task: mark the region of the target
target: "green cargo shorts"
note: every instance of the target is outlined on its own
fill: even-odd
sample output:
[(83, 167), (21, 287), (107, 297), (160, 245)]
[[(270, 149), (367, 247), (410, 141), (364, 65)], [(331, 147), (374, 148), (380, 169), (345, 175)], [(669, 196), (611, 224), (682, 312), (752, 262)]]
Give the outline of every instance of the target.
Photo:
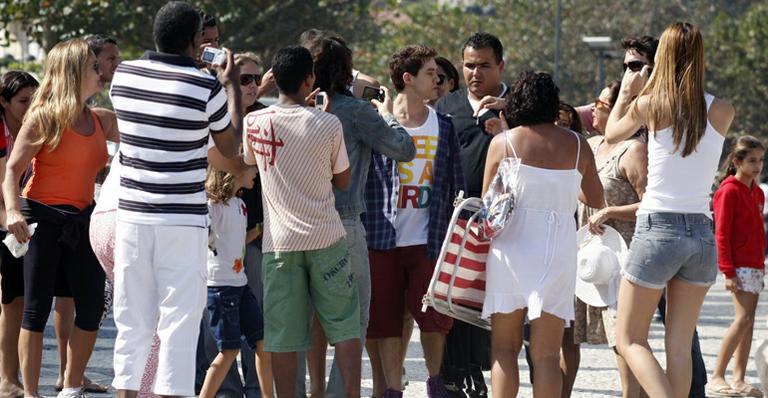
[(305, 251), (264, 253), (262, 264), (262, 277), (264, 297), (265, 352), (292, 352), (305, 351), (310, 348), (310, 322), (313, 309), (323, 328), (330, 344), (352, 339), (360, 339), (360, 319), (357, 286), (350, 265), (347, 241), (343, 238), (336, 243), (324, 249)]

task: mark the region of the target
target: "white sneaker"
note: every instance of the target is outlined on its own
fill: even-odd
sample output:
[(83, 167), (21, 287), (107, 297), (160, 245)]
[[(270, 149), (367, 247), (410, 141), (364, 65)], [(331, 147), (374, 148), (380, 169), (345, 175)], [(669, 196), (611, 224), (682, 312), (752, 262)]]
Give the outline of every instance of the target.
[(57, 398), (89, 398), (89, 394), (88, 396), (83, 389), (76, 390), (71, 392), (64, 392), (68, 389), (63, 389), (57, 396)]

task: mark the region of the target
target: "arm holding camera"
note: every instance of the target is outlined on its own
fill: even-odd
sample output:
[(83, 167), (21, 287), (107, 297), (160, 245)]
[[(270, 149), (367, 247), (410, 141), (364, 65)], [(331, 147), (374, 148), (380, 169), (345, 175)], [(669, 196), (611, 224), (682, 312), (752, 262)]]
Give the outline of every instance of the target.
[(359, 72), (354, 82), (352, 89), (354, 96), (360, 98), (365, 98), (363, 93), (367, 87), (372, 87), (378, 89), (381, 85), (376, 79), (366, 74)]
[(409, 133), (398, 123), (393, 114), (393, 102), (388, 89), (382, 87), (384, 96), (377, 99), (371, 99), (371, 103), (378, 108), (378, 112), (374, 111), (368, 104), (362, 104), (355, 118), (356, 130), (362, 132), (361, 139), (376, 152), (396, 161), (410, 161), (415, 157), (416, 151), (415, 144)]
[(389, 89), (382, 85), (379, 89), (383, 92), (384, 96), (383, 98), (377, 98), (371, 99), (371, 103), (376, 107), (382, 117), (393, 114), (393, 101)]
[[(239, 82), (239, 69), (234, 63), (233, 55), (228, 49), (224, 49), (226, 56), (226, 63), (222, 65), (216, 64), (210, 65), (216, 70), (219, 81), (224, 88), (226, 93), (226, 104), (228, 113), (230, 117), (230, 124), (223, 131), (213, 132), (212, 137), (217, 149), (224, 157), (229, 158), (237, 155), (239, 146), (241, 141), (243, 119), (241, 101), (241, 90)], [(216, 101), (215, 97), (212, 101)]]

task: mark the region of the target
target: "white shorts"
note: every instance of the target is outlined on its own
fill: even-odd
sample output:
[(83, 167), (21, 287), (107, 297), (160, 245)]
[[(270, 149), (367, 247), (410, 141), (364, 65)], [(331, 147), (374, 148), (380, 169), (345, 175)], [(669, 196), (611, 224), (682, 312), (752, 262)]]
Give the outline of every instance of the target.
[(765, 272), (763, 269), (759, 269), (744, 267), (736, 267), (736, 277), (738, 278), (740, 285), (740, 290), (745, 292), (757, 294), (761, 293), (764, 287), (764, 278)]

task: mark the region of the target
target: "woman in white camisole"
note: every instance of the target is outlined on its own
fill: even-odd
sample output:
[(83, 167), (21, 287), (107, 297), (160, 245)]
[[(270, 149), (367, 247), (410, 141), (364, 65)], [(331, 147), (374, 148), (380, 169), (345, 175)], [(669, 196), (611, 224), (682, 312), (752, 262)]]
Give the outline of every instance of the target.
[[(648, 151), (648, 184), (637, 214), (637, 223), (628, 258), (623, 266), (616, 324), (618, 352), (623, 356), (648, 396), (655, 397), (688, 397), (691, 381), (691, 341), (702, 303), (709, 288), (715, 281), (717, 273), (716, 252), (709, 198), (726, 134), (734, 117), (734, 110), (731, 105), (704, 92), (704, 61), (703, 40), (698, 28), (690, 24), (678, 22), (669, 26), (661, 36), (655, 59), (655, 67), (648, 80), (648, 65), (638, 72), (626, 71), (619, 96), (609, 118), (605, 134), (606, 142), (613, 143), (624, 140), (644, 125), (649, 128)], [(667, 296), (665, 340), (667, 370), (663, 370), (652, 354), (647, 339), (652, 317), (664, 288)]]
[(519, 157), (521, 164), (519, 169), (515, 212), (501, 233), (493, 239), (487, 262), (486, 291), (483, 316), (490, 317), (492, 325), (492, 389), (494, 398), (517, 396), (519, 384), (517, 357), (522, 345), (523, 324), (526, 316), (531, 320), (531, 356), (536, 373), (533, 389), (535, 397), (552, 397), (560, 395), (562, 379), (559, 363), (559, 354), (565, 323), (574, 319), (574, 301), (577, 251), (575, 213), (579, 197), (589, 206), (600, 208), (604, 206), (603, 192), (589, 145), (579, 134), (555, 125), (559, 110), (558, 89), (548, 74), (529, 71), (523, 73), (513, 85), (507, 97), (507, 114), (510, 125), (519, 126), (496, 136), (489, 146), (482, 190), (486, 191), (504, 157)]

